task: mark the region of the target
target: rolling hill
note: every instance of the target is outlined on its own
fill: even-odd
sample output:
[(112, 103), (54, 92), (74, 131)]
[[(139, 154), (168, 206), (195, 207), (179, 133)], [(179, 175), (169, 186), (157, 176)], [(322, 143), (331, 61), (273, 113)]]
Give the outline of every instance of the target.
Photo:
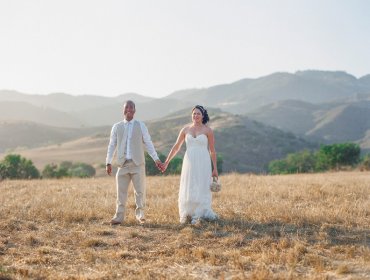
[(113, 105), (117, 103), (122, 104), (125, 100), (130, 99), (136, 100), (138, 102), (147, 102), (155, 99), (137, 94), (133, 93), (128, 93), (116, 96), (117, 97), (109, 97), (90, 95), (83, 95), (75, 96), (63, 93), (53, 93), (46, 95), (26, 94), (15, 91), (4, 90), (0, 90), (0, 102), (6, 101), (19, 102), (25, 102), (34, 105), (34, 106), (50, 108), (62, 112), (72, 112), (81, 111), (98, 108), (102, 106)]
[[(172, 112), (183, 109), (185, 105), (185, 107), (189, 107), (193, 104), (177, 100), (171, 99), (164, 100), (160, 99), (156, 99), (148, 102), (136, 102), (136, 106), (137, 108), (135, 116), (137, 119), (144, 120), (148, 120), (159, 119), (167, 115)], [(82, 122), (88, 126), (105, 125), (109, 124), (110, 125), (114, 123), (118, 120), (122, 118), (122, 106), (124, 101), (120, 102), (116, 102), (115, 104), (104, 106), (98, 108), (83, 110), (85, 111), (75, 112), (72, 114), (74, 117), (82, 120)]]
[(95, 126), (110, 125), (122, 118), (122, 108), (124, 101), (130, 99), (135, 101), (137, 108), (137, 112), (136, 117), (142, 120), (155, 119), (163, 117), (170, 113), (194, 105), (190, 102), (182, 101), (174, 99), (157, 99), (149, 98), (136, 94), (126, 94), (114, 98), (110, 97), (90, 96), (72, 96), (65, 94), (51, 94), (46, 96), (36, 95), (30, 95), (7, 91), (0, 91), (0, 120), (27, 120), (38, 123), (52, 126), (67, 127)]
[[(186, 110), (196, 104), (202, 104), (209, 108), (217, 108), (234, 115), (232, 120), (240, 126), (240, 130), (244, 133), (250, 133), (252, 120), (286, 131), (315, 142), (326, 143), (336, 143), (346, 141), (353, 141), (359, 143), (364, 150), (369, 146), (369, 130), (370, 74), (359, 78), (342, 71), (322, 71), (310, 70), (293, 73), (287, 73), (281, 72), (254, 79), (243, 79), (232, 83), (197, 89), (188, 89), (177, 91), (164, 98), (155, 99), (132, 93), (123, 94), (116, 97), (105, 97), (88, 95), (74, 96), (62, 93), (57, 93), (46, 95), (30, 95), (17, 92), (4, 90), (0, 91), (0, 121), (30, 121), (52, 127), (72, 128), (84, 131), (87, 126), (93, 130), (97, 126), (110, 126), (122, 117), (122, 105), (125, 99), (134, 99), (137, 109), (136, 118), (146, 121), (161, 131), (157, 141), (159, 145), (170, 145), (164, 139), (170, 139), (174, 142), (173, 136), (169, 136), (168, 132), (160, 127), (160, 123), (169, 123), (165, 125), (167, 130), (176, 129), (168, 115), (174, 112), (173, 119), (182, 110)], [(3, 125), (0, 129), (0, 135), (8, 135), (8, 138), (1, 140), (4, 146), (0, 146), (1, 150), (5, 150), (5, 142), (12, 143), (13, 136), (6, 133)], [(14, 140), (13, 146), (37, 147), (31, 144), (23, 144)], [(221, 130), (227, 134), (227, 128), (226, 123)], [(235, 133), (239, 130), (233, 130), (234, 124), (228, 128)], [(66, 136), (62, 141), (75, 140)], [(265, 141), (260, 141), (266, 145), (274, 145)], [(81, 137), (90, 136), (84, 133)]]
[(308, 135), (313, 135), (317, 138), (325, 139), (329, 142), (337, 142), (356, 141), (362, 139), (370, 128), (370, 101), (364, 102), (342, 105), (329, 110), (318, 119), (315, 127), (306, 133)]
[[(136, 102), (138, 117), (143, 120), (149, 120), (163, 117), (169, 113), (197, 104), (201, 104), (207, 107), (219, 108), (225, 111), (235, 114), (243, 114), (250, 113), (263, 106), (280, 101), (289, 100), (294, 100), (316, 104), (340, 101), (340, 102), (366, 99), (370, 100), (370, 74), (358, 79), (352, 75), (339, 71), (321, 71), (309, 70), (292, 73), (277, 73), (254, 79), (244, 79), (227, 84), (223, 84), (201, 89), (188, 89), (177, 91), (163, 98), (155, 99), (132, 93), (125, 94), (115, 97), (107, 97), (87, 95), (73, 96), (62, 93), (57, 93), (46, 95), (30, 95), (12, 91), (0, 90), (0, 102), (25, 102), (34, 106), (48, 108), (67, 113), (73, 118), (81, 120), (84, 125), (110, 125), (116, 121), (117, 115), (121, 113), (121, 107), (124, 100), (132, 99)], [(13, 113), (17, 113), (16, 106)]]
[(359, 143), (361, 147), (364, 151), (368, 151), (367, 140), (367, 136), (370, 131), (370, 100), (366, 100), (349, 102), (336, 102), (320, 104), (311, 104), (306, 102), (287, 100), (273, 103), (262, 107), (247, 115), (249, 117), (264, 123), (298, 135), (304, 136), (313, 141), (318, 141), (324, 143), (354, 142)]
[(29, 103), (20, 101), (4, 101), (0, 103), (0, 121), (29, 121), (38, 123), (46, 125), (62, 127), (79, 127), (83, 125), (83, 122), (79, 119), (68, 113), (59, 111), (48, 107), (44, 107), (33, 105)]
[[(210, 126), (215, 130), (216, 146), (217, 153), (221, 155), (223, 159), (223, 171), (254, 172), (258, 173), (266, 171), (267, 164), (272, 160), (284, 157), (288, 153), (295, 152), (307, 148), (313, 148), (317, 146), (297, 137), (290, 133), (285, 132), (250, 119), (244, 116), (238, 116), (223, 112), (218, 109), (211, 109), (210, 112), (211, 121)], [(59, 163), (66, 160), (73, 161), (80, 161), (92, 164), (96, 167), (98, 167), (105, 163), (106, 150), (109, 139), (110, 127), (101, 127), (101, 130), (86, 130), (80, 133), (86, 135), (79, 138), (75, 137), (76, 130), (64, 131), (63, 137), (70, 135), (71, 141), (60, 141), (56, 144), (30, 149), (23, 149), (16, 152), (32, 160), (40, 170), (48, 163)], [(167, 117), (154, 121), (146, 122), (157, 151), (166, 155), (169, 151), (174, 143), (181, 128), (186, 124), (190, 122), (190, 108), (173, 114)], [(184, 145), (180, 154), (184, 153), (185, 145)], [(18, 137), (22, 139), (26, 137)]]
[(22, 150), (39, 147), (48, 146), (53, 144), (60, 145), (64, 142), (81, 138), (81, 137), (98, 135), (102, 133), (106, 133), (107, 129), (109, 131), (110, 127), (97, 127), (65, 128), (48, 126), (27, 121), (0, 121), (0, 153), (3, 153), (7, 151)]

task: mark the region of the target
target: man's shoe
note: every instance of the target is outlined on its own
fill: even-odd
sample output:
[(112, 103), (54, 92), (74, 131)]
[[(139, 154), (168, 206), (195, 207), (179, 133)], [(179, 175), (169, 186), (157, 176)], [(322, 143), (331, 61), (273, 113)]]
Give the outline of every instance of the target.
[(145, 218), (139, 218), (141, 219), (137, 219), (140, 224), (142, 225), (146, 223), (146, 222)]
[(110, 223), (112, 225), (118, 225), (122, 223), (114, 220), (111, 220)]
[(202, 219), (194, 219), (194, 217), (191, 221), (191, 225), (198, 228), (199, 227), (202, 225), (201, 220)]

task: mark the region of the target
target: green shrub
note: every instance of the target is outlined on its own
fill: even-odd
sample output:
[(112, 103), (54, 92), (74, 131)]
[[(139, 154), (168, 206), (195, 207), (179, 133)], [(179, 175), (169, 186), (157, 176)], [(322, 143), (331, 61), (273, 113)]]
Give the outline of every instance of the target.
[(365, 171), (370, 171), (370, 154), (366, 154), (361, 161), (359, 165), (360, 170)]
[(358, 163), (360, 159), (360, 148), (357, 144), (349, 143), (341, 143), (343, 144), (322, 145), (317, 152), (313, 153), (307, 150), (301, 152), (289, 154), (283, 159), (271, 161), (268, 166), (268, 171), (272, 174), (306, 173), (311, 172), (324, 171), (332, 169), (339, 169), (343, 167), (351, 166), (352, 167)]
[(343, 143), (337, 144), (327, 145), (321, 146), (319, 150), (316, 154), (316, 170), (320, 170), (337, 169), (344, 166), (353, 166), (360, 161), (360, 154), (361, 150), (358, 144), (350, 143)]
[(10, 179), (28, 179), (39, 178), (40, 174), (36, 167), (34, 166), (32, 161), (22, 157), (16, 154), (10, 154), (5, 157), (3, 161), (0, 162), (0, 178), (3, 179), (7, 178)]
[(82, 178), (87, 177), (93, 177), (96, 173), (95, 168), (92, 166), (88, 164), (84, 163), (74, 163), (68, 170), (68, 174), (72, 177), (78, 177)]
[(46, 165), (42, 173), (43, 178), (53, 178), (74, 177), (78, 177), (82, 178), (87, 177), (93, 177), (96, 173), (96, 171), (94, 167), (88, 164), (84, 163), (74, 163), (67, 161), (63, 162), (59, 165), (59, 166), (55, 164), (50, 164)]

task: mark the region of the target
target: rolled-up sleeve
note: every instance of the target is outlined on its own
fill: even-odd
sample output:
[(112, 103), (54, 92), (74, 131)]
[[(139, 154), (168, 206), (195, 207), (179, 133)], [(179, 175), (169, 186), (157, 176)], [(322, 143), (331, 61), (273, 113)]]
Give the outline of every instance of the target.
[(114, 153), (117, 143), (117, 124), (113, 125), (110, 136), (110, 139), (107, 150), (106, 163), (107, 164), (112, 164), (113, 157)]
[(143, 141), (145, 145), (146, 149), (148, 153), (154, 161), (159, 160), (159, 158), (152, 142), (151, 139), (150, 135), (146, 126), (143, 122), (140, 122), (140, 125), (143, 137)]

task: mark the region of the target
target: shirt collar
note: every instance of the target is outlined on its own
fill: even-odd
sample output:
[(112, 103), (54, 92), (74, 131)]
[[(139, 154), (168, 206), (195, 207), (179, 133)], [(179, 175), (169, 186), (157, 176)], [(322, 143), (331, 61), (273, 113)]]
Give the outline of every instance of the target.
[(130, 120), (132, 121), (128, 121), (125, 119), (123, 120), (124, 124), (133, 124), (134, 123), (134, 119)]

